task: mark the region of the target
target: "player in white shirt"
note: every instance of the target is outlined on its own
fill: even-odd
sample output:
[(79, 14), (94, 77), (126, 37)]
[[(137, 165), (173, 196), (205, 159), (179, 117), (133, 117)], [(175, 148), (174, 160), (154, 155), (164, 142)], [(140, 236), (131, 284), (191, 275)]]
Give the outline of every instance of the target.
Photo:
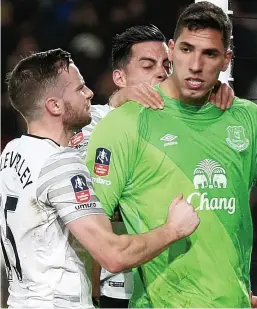
[(159, 254), (175, 241), (191, 234), (198, 227), (199, 219), (192, 206), (180, 197), (176, 198), (171, 205), (166, 223), (148, 233), (137, 235), (117, 235), (112, 232), (111, 225), (94, 193), (88, 171), (78, 152), (66, 147), (74, 131), (90, 123), (90, 101), (93, 96), (92, 91), (86, 87), (78, 69), (70, 58), (70, 54), (60, 49), (37, 53), (21, 60), (10, 74), (8, 81), (8, 93), (12, 104), (26, 120), (29, 134), (8, 143), (1, 156), (0, 181), (1, 204), (0, 211), (2, 247), (6, 262), (8, 277), (10, 281), (8, 304), (9, 308), (92, 308), (90, 285), (82, 264), (69, 244), (68, 237), (68, 229), (100, 264), (111, 272), (119, 272), (146, 262)]
[(75, 149), (78, 150), (82, 157), (84, 161), (87, 152), (89, 139), (91, 134), (93, 130), (100, 120), (106, 116), (110, 111), (115, 109), (107, 104), (105, 105), (91, 105), (91, 115), (92, 119), (90, 124), (76, 131), (76, 134), (71, 138), (70, 142), (70, 146)]
[(15, 308), (35, 308), (57, 306), (70, 308), (73, 303), (85, 304), (88, 308), (92, 307), (90, 298), (91, 288), (85, 273), (84, 266), (68, 243), (68, 230), (65, 226), (75, 220), (90, 214), (105, 214), (93, 191), (89, 175), (79, 155), (75, 150), (62, 147), (50, 139), (29, 135), (23, 135), (22, 137), (14, 140), (7, 145), (1, 157), (1, 196), (2, 200), (1, 215), (2, 239), (8, 273), (8, 279), (10, 283), (10, 289), (9, 306)]
[[(84, 161), (86, 156), (90, 135), (97, 124), (103, 118), (115, 107), (119, 107), (128, 100), (133, 100), (147, 107), (155, 109), (163, 107), (161, 98), (152, 86), (161, 82), (167, 78), (170, 72), (170, 65), (168, 59), (168, 49), (165, 36), (157, 27), (151, 25), (149, 26), (135, 26), (127, 29), (120, 34), (115, 36), (112, 41), (112, 54), (113, 80), (119, 91), (110, 97), (109, 104), (103, 105), (92, 105), (91, 110), (92, 116), (92, 120), (91, 124), (80, 129), (71, 139), (71, 146), (79, 150)], [(93, 296), (100, 299), (103, 307), (127, 307), (128, 300), (132, 294), (133, 288), (133, 278), (132, 272), (127, 271), (120, 274), (112, 274), (102, 267), (100, 276), (100, 269), (97, 263), (93, 263), (92, 279), (93, 287)], [(214, 94), (212, 98), (218, 107), (225, 108), (231, 106), (234, 97), (233, 90), (225, 84), (222, 84), (216, 96)], [(114, 231), (123, 229), (125, 232), (125, 225), (121, 222), (112, 222)]]

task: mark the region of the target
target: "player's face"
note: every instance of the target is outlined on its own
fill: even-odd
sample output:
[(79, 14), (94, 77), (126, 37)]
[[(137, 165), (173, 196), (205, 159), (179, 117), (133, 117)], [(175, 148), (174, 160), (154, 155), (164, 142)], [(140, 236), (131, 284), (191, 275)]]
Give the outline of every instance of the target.
[(173, 64), (173, 73), (172, 78), (178, 92), (178, 98), (186, 102), (189, 101), (200, 101), (209, 96), (209, 92), (215, 84), (221, 71), (226, 71), (232, 56), (232, 52), (225, 49), (221, 33), (214, 29), (204, 29), (191, 31), (186, 28), (184, 28), (175, 43), (172, 41), (169, 42), (169, 57)]
[(65, 127), (71, 128), (75, 130), (87, 125), (91, 122), (91, 100), (93, 96), (93, 92), (88, 88), (85, 85), (83, 78), (80, 74), (79, 70), (74, 64), (70, 64), (69, 68), (69, 72), (64, 72), (65, 76), (66, 84), (63, 91), (63, 96), (62, 96), (64, 107), (63, 122)]
[(114, 74), (114, 81), (117, 86), (122, 87), (135, 85), (144, 82), (154, 85), (159, 83), (166, 79), (169, 73), (170, 69), (170, 64), (168, 58), (168, 48), (166, 44), (162, 42), (151, 41), (149, 42), (144, 42), (133, 45), (132, 50), (132, 56), (129, 63), (124, 70), (120, 70), (121, 78), (118, 82), (123, 82), (118, 85), (115, 79), (115, 71)]

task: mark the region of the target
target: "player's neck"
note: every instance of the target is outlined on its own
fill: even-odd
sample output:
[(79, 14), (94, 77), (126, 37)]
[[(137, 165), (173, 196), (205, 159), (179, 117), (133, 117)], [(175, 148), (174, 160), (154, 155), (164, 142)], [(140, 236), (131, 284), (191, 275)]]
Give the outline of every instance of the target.
[(197, 100), (193, 100), (187, 99), (181, 96), (181, 93), (179, 88), (174, 77), (174, 76), (171, 75), (170, 77), (160, 84), (161, 89), (165, 92), (166, 95), (185, 104), (193, 105), (197, 106), (201, 106), (205, 105), (208, 101), (209, 99), (210, 93), (208, 93), (203, 97)]
[(58, 123), (43, 123), (40, 121), (33, 121), (28, 124), (28, 133), (34, 135), (41, 137), (48, 138), (52, 140), (58, 144), (64, 147), (68, 146), (69, 141), (73, 134), (73, 132), (65, 130), (64, 129), (63, 127), (58, 125)]

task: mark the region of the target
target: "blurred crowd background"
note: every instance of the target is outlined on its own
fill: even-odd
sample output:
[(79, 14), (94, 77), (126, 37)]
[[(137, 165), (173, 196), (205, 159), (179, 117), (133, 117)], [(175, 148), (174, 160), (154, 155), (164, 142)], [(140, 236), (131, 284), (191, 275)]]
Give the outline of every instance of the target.
[[(111, 94), (115, 89), (112, 79), (111, 70), (111, 43), (113, 35), (121, 32), (130, 26), (140, 24), (154, 24), (159, 27), (168, 39), (172, 38), (177, 18), (184, 7), (192, 2), (192, 0), (75, 0), (1, 0), (2, 59), (1, 84), (1, 113), (2, 117), (1, 134), (1, 148), (10, 140), (26, 131), (25, 123), (17, 113), (10, 106), (6, 92), (5, 76), (7, 72), (11, 70), (21, 58), (28, 55), (32, 52), (60, 47), (71, 52), (73, 59), (79, 68), (87, 85), (96, 93), (92, 104), (105, 104)], [(257, 102), (257, 0), (229, 0), (229, 9), (233, 11), (232, 19), (234, 28), (233, 35), (234, 54), (233, 71), (234, 82), (232, 84), (236, 95)], [(257, 295), (257, 243), (253, 255), (252, 279), (253, 287)], [(252, 195), (252, 204), (257, 204), (257, 193)], [(253, 216), (253, 220), (257, 225), (257, 210)], [(254, 234), (256, 244), (257, 229)]]

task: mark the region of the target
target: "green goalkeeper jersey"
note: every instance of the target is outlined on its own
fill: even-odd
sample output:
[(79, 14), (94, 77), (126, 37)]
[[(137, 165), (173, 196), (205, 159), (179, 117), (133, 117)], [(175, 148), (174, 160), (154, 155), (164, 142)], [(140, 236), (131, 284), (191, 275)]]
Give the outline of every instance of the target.
[(209, 103), (202, 107), (188, 106), (167, 96), (157, 87), (165, 102), (164, 110), (153, 111), (145, 108), (134, 102), (129, 102), (112, 112), (100, 122), (91, 136), (87, 158), (87, 164), (93, 179), (95, 191), (108, 215), (112, 216), (118, 204), (127, 229), (130, 234), (144, 233), (166, 222), (169, 205), (174, 197), (180, 193), (196, 208), (201, 221), (199, 227), (192, 235), (175, 243), (153, 260), (135, 269), (134, 292), (130, 302), (130, 307), (145, 308), (201, 308), (205, 307), (228, 308), (250, 307), (249, 294), (250, 290), (249, 275), (250, 258), (252, 245), (252, 226), (249, 202), (249, 192), (257, 177), (257, 106), (246, 100), (235, 98), (232, 108), (224, 112)]

